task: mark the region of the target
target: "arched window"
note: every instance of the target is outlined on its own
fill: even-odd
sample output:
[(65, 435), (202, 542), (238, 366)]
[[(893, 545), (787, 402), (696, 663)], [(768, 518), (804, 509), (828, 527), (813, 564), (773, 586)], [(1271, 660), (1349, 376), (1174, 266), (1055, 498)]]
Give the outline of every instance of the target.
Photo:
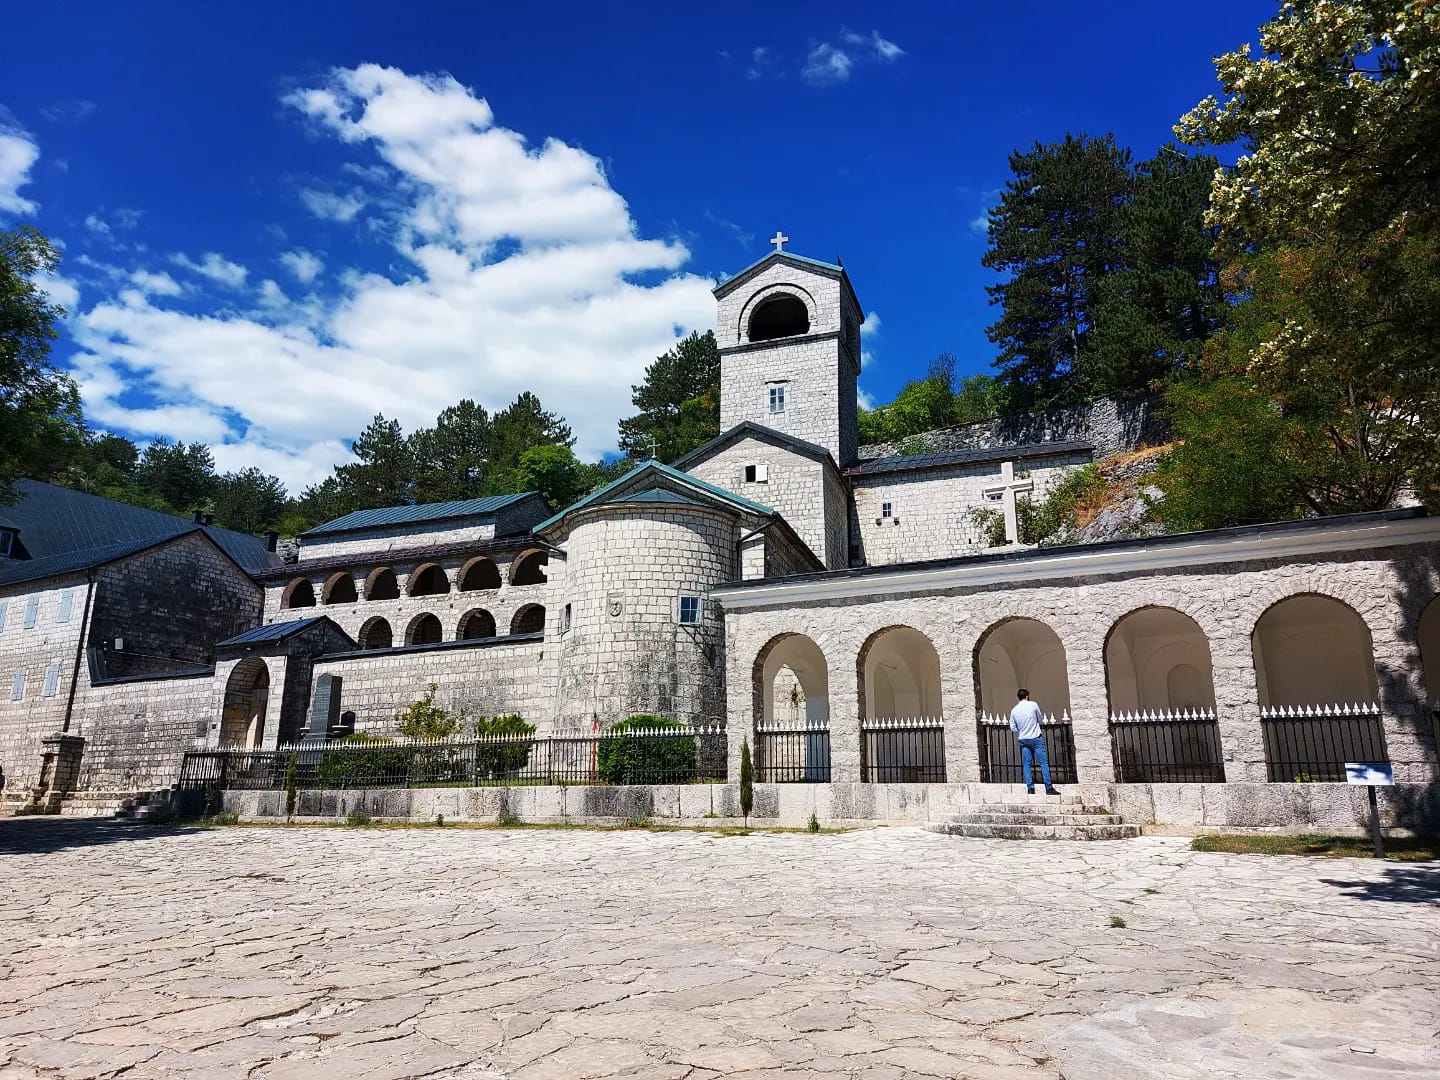
[(400, 596), (397, 578), (393, 570), (387, 567), (381, 567), (373, 570), (367, 578), (365, 596), (368, 601), (397, 600)]
[(543, 633), (545, 624), (545, 607), (538, 604), (526, 604), (516, 611), (511, 622), (511, 634), (522, 634)]
[(282, 607), (289, 609), (312, 607), (316, 606), (316, 599), (314, 589), (310, 581), (302, 578), (293, 580), (287, 585), (282, 598)]
[(497, 630), (495, 621), (491, 613), (483, 609), (475, 609), (462, 617), (458, 627), (457, 640), (469, 640), (495, 637)]
[(356, 603), (358, 598), (353, 576), (348, 573), (339, 573), (332, 576), (327, 583), (325, 590), (325, 605)]
[(544, 584), (547, 580), (546, 568), (548, 563), (548, 553), (542, 550), (532, 550), (523, 553), (512, 562), (510, 570), (510, 585), (521, 586)]
[(860, 651), (857, 665), (860, 681), (863, 716), (867, 718), (903, 718), (930, 717), (938, 719), (941, 715), (939, 657), (934, 645), (926, 635), (912, 628), (900, 626), (886, 629), (872, 636)]
[(499, 589), (502, 583), (499, 571), (494, 561), (486, 557), (477, 557), (466, 565), (461, 576), (460, 591), (474, 591)]
[(410, 576), (408, 583), (408, 592), (410, 596), (444, 595), (450, 591), (449, 580), (443, 568), (437, 564), (427, 564), (416, 569)]
[(429, 613), (422, 613), (414, 618), (410, 623), (406, 632), (406, 645), (424, 645), (441, 643), (443, 636), (443, 629), (438, 617)]
[(1134, 610), (1117, 621), (1110, 631), (1105, 647), (1105, 663), (1111, 715), (1140, 711), (1209, 710), (1215, 707), (1210, 648), (1203, 630), (1192, 618), (1173, 608), (1156, 606)]
[(369, 650), (374, 649), (387, 649), (393, 646), (393, 633), (389, 622), (384, 618), (376, 616), (366, 620), (359, 630), (358, 641), (361, 649)]
[(251, 656), (241, 661), (232, 671), (227, 681), (222, 709), (220, 745), (227, 748), (252, 749), (261, 745), (263, 739), (270, 684), (268, 669), (262, 658)]
[(761, 782), (824, 782), (830, 780), (830, 755), (828, 695), (828, 668), (824, 655), (813, 640), (802, 634), (783, 634), (771, 640), (757, 654), (752, 671), (754, 701), (756, 773)]
[(1375, 703), (1379, 697), (1370, 630), (1356, 611), (1338, 600), (1318, 594), (1301, 594), (1284, 599), (1271, 607), (1259, 618), (1252, 636), (1255, 666), (1261, 706), (1319, 706)]
[(810, 328), (808, 308), (803, 300), (790, 294), (780, 294), (759, 303), (750, 318), (748, 341), (757, 342), (807, 334)]
[(977, 644), (975, 660), (978, 696), (981, 710), (986, 715), (1008, 716), (1017, 699), (1017, 691), (1025, 687), (1046, 715), (1059, 717), (1069, 711), (1071, 703), (1065, 650), (1057, 634), (1045, 624), (1035, 619), (1015, 618), (1003, 621), (988, 629)]
[(1423, 673), (1428, 700), (1432, 707), (1440, 707), (1440, 596), (1429, 602), (1419, 621), (1418, 634)]

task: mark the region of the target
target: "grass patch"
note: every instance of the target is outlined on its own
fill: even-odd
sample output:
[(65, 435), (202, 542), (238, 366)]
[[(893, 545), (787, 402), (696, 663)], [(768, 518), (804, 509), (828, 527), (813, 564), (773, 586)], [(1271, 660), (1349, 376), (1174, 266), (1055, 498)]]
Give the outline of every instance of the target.
[(1128, 924), (1125, 919), (1117, 915), (1110, 915), (1108, 922), (1109, 927), (1114, 928), (1126, 928)]
[[(1209, 834), (1195, 837), (1190, 845), (1193, 851), (1269, 855), (1294, 855), (1345, 858), (1374, 858), (1371, 838), (1327, 835), (1268, 835)], [(1440, 860), (1440, 838), (1432, 837), (1405, 838), (1395, 837), (1384, 840), (1387, 861), (1412, 862)]]

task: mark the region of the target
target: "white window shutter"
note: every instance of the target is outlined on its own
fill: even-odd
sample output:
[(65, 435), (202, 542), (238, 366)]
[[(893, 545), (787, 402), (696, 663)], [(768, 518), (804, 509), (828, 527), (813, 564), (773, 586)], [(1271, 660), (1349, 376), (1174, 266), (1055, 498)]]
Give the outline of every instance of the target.
[(756, 465), (756, 480), (761, 483), (768, 482), (768, 463), (760, 463)]
[(43, 692), (44, 697), (53, 697), (57, 695), (60, 673), (60, 662), (53, 662), (46, 668)]
[(22, 667), (15, 670), (12, 682), (12, 687), (11, 700), (15, 701), (24, 699), (27, 675), (26, 669)]
[(37, 621), (39, 603), (39, 599), (38, 595), (31, 595), (27, 600), (24, 621), (24, 628), (28, 629), (35, 628)]
[(68, 624), (70, 621), (73, 603), (74, 589), (67, 589), (61, 595), (59, 601), (58, 616), (57, 616), (59, 624)]
[(4, 632), (8, 606), (8, 602), (0, 599), (0, 635)]

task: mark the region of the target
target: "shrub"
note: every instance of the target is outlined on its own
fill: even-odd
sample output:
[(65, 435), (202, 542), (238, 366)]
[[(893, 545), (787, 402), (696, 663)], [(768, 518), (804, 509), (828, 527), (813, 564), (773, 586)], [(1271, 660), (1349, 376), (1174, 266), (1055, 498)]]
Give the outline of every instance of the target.
[[(694, 779), (696, 768), (696, 741), (684, 724), (666, 718), (643, 714), (633, 716), (612, 726), (599, 742), (597, 757), (597, 776), (605, 784), (687, 783)], [(665, 731), (681, 732), (673, 737), (657, 733)]]
[(739, 792), (740, 808), (748, 828), (748, 818), (753, 808), (753, 761), (747, 739), (742, 739), (740, 763)]
[[(528, 765), (533, 743), (518, 741), (494, 746), (477, 746), (476, 751), (475, 767), (477, 778), (495, 780), (515, 776)], [(537, 725), (526, 722), (519, 713), (491, 717), (479, 716), (474, 723), (474, 734), (478, 740), (493, 736), (529, 736), (534, 734)]]
[(812, 813), (807, 824), (807, 831), (811, 833), (819, 833), (822, 829), (816, 813), (812, 811)]
[(403, 737), (415, 739), (440, 739), (452, 737), (463, 728), (465, 717), (464, 710), (452, 711), (434, 703), (438, 685), (431, 682), (422, 698), (412, 703), (396, 716), (397, 728)]
[(239, 817), (238, 813), (227, 811), (221, 811), (210, 815), (203, 819), (203, 823), (212, 826), (232, 826), (239, 824)]
[(297, 758), (295, 754), (290, 754), (285, 773), (285, 803), (287, 820), (293, 816), (296, 808), (297, 794), (296, 778)]
[(357, 808), (349, 812), (346, 817), (345, 821), (347, 825), (359, 827), (367, 826), (372, 823), (372, 816), (364, 809)]
[(336, 749), (325, 753), (316, 770), (317, 784), (331, 788), (359, 788), (390, 785), (407, 782), (410, 757), (410, 751), (394, 745), (393, 740), (360, 733), (337, 740)]

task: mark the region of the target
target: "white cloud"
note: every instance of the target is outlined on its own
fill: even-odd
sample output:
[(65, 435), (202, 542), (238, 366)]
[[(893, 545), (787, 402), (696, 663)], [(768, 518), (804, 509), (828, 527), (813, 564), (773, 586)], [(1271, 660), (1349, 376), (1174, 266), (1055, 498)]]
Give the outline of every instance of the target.
[(86, 229), (99, 235), (109, 236), (112, 232), (111, 226), (96, 214), (93, 213), (88, 215), (84, 220), (84, 225)]
[(881, 318), (877, 312), (872, 311), (867, 313), (861, 326), (861, 332), (862, 338), (872, 338), (878, 334), (881, 328)]
[(857, 386), (857, 400), (860, 407), (868, 411), (875, 408), (875, 400), (872, 395)]
[(144, 294), (154, 294), (166, 296), (179, 296), (183, 290), (180, 284), (166, 272), (153, 273), (143, 270), (137, 270), (131, 274), (130, 279), (133, 285)]
[(771, 51), (768, 46), (758, 46), (752, 50), (750, 66), (746, 69), (746, 79), (757, 80), (763, 78), (772, 63)]
[(53, 123), (69, 122), (77, 123), (93, 113), (97, 107), (94, 101), (83, 99), (65, 99), (39, 109), (41, 116)]
[(846, 81), (850, 78), (853, 62), (849, 54), (831, 43), (821, 43), (813, 48), (808, 54), (806, 64), (801, 73), (803, 79), (813, 84), (823, 85)]
[(905, 51), (898, 45), (882, 37), (878, 31), (873, 31), (870, 43), (877, 58), (886, 62), (892, 62), (905, 55)]
[(67, 313), (74, 313), (78, 308), (80, 296), (78, 286), (70, 279), (57, 274), (52, 275), (38, 275), (30, 279), (32, 283), (47, 294), (51, 301), (65, 309)]
[(279, 262), (289, 270), (302, 285), (309, 285), (323, 271), (323, 261), (318, 257), (305, 249), (297, 249), (279, 255)]
[(300, 193), (301, 202), (311, 214), (319, 218), (340, 223), (350, 223), (365, 205), (365, 201), (357, 195), (343, 195), (311, 189), (303, 189)]
[[(102, 424), (141, 436), (161, 434), (212, 441), (219, 468), (257, 464), (299, 490), (348, 457), (344, 445), (380, 410), (412, 431), (464, 396), (496, 410), (527, 389), (567, 419), (577, 435), (577, 454), (592, 459), (615, 445), (615, 421), (631, 411), (630, 387), (678, 335), (714, 326), (711, 281), (680, 271), (690, 253), (678, 242), (643, 238), (595, 156), (552, 137), (533, 145), (521, 134), (497, 125), (488, 104), (449, 76), (416, 76), (368, 64), (335, 72), (322, 84), (284, 98), (329, 138), (375, 156), (400, 204), (377, 206), (376, 218), (397, 255), (392, 278), (359, 266), (334, 267), (335, 291), (294, 303), (269, 279), (258, 286), (255, 311), (181, 312), (158, 307), (134, 288), (95, 304), (77, 320), (75, 370), (91, 415)], [(244, 268), (212, 252), (198, 262), (176, 255), (176, 264), (236, 287), (245, 281)]]
[(39, 157), (39, 148), (32, 136), (22, 128), (6, 124), (4, 111), (0, 109), (0, 213), (26, 215), (35, 213), (39, 206), (33, 201), (20, 196), (19, 189), (30, 182), (30, 170)]
[(226, 286), (236, 288), (243, 286), (248, 273), (247, 269), (215, 252), (207, 252), (198, 263), (182, 253), (172, 254), (171, 261), (175, 264)]
[(970, 230), (977, 235), (983, 237), (988, 235), (990, 207), (999, 199), (1002, 189), (996, 188), (985, 191), (979, 195), (980, 207), (978, 213), (969, 223)]

